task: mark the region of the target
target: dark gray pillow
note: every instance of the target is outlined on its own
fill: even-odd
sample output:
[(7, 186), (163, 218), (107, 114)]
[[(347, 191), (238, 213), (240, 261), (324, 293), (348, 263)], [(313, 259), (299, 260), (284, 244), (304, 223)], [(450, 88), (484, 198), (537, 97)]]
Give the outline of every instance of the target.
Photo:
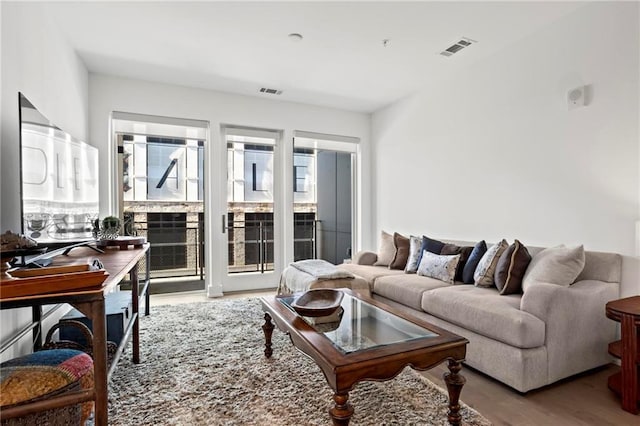
[(527, 249), (520, 241), (515, 240), (513, 244), (508, 247), (503, 253), (498, 261), (494, 278), (495, 284), (501, 295), (515, 294), (522, 292), (522, 280), (525, 272), (532, 258)]

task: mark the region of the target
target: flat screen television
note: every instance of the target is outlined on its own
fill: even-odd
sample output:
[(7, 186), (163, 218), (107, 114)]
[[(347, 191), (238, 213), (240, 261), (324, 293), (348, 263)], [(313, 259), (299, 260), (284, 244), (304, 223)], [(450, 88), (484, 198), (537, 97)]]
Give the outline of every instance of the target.
[(35, 240), (40, 244), (56, 246), (85, 241), (93, 238), (93, 223), (99, 214), (98, 149), (73, 137), (56, 126), (40, 113), (21, 92), (19, 98), (20, 124), (22, 225), (22, 233)]

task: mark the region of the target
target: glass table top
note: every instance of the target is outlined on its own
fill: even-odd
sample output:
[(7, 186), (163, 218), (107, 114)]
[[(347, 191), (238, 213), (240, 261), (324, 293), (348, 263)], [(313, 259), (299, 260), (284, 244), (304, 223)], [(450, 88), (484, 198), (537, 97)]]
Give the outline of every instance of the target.
[[(339, 309), (332, 315), (325, 317), (311, 317), (299, 316), (316, 330), (330, 340), (335, 347), (345, 354), (395, 343), (399, 343), (422, 338), (433, 338), (439, 336), (433, 332), (359, 299), (353, 297), (345, 293)], [(282, 297), (277, 299), (295, 313), (291, 305), (301, 294), (288, 297)]]

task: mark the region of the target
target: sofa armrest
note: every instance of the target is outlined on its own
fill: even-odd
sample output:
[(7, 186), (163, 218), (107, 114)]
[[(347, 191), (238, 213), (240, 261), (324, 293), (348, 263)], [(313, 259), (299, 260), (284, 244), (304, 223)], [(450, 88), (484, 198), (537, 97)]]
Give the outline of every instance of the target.
[(545, 345), (547, 349), (548, 365), (548, 381), (552, 382), (588, 369), (608, 363), (611, 359), (608, 353), (608, 344), (616, 339), (616, 324), (605, 316), (605, 303), (619, 298), (619, 284), (593, 280), (582, 280), (568, 287), (544, 283), (539, 283), (528, 288), (521, 300), (521, 310), (532, 314), (545, 322)]
[(377, 260), (377, 254), (373, 252), (367, 251), (359, 251), (353, 256), (352, 263), (359, 265), (373, 265)]

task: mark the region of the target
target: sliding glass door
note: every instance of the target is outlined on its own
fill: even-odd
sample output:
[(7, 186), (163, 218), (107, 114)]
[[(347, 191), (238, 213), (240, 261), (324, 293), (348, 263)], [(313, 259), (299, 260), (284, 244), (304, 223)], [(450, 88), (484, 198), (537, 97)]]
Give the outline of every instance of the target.
[(356, 216), (356, 173), (358, 144), (356, 138), (334, 137), (319, 135), (308, 135), (300, 136), (297, 132), (294, 142), (294, 177), (293, 181), (294, 191), (294, 260), (314, 258), (323, 259), (331, 263), (338, 264), (351, 257), (352, 250), (355, 245)]
[(276, 193), (281, 183), (276, 181), (278, 162), (277, 150), (280, 134), (274, 131), (267, 130), (226, 127), (223, 132), (227, 156), (226, 211), (222, 216), (223, 231), (226, 235), (225, 265), (226, 271), (223, 278), (223, 292), (274, 287), (281, 268), (277, 267), (281, 244), (280, 236), (276, 234), (277, 200)]
[(124, 223), (123, 232), (128, 235), (145, 236), (152, 246), (148, 267), (152, 280), (151, 291), (155, 293), (164, 292), (200, 290), (205, 288), (204, 217), (204, 171), (205, 146), (208, 134), (208, 123), (202, 121), (114, 112), (112, 123), (118, 153), (116, 195), (119, 214)]

